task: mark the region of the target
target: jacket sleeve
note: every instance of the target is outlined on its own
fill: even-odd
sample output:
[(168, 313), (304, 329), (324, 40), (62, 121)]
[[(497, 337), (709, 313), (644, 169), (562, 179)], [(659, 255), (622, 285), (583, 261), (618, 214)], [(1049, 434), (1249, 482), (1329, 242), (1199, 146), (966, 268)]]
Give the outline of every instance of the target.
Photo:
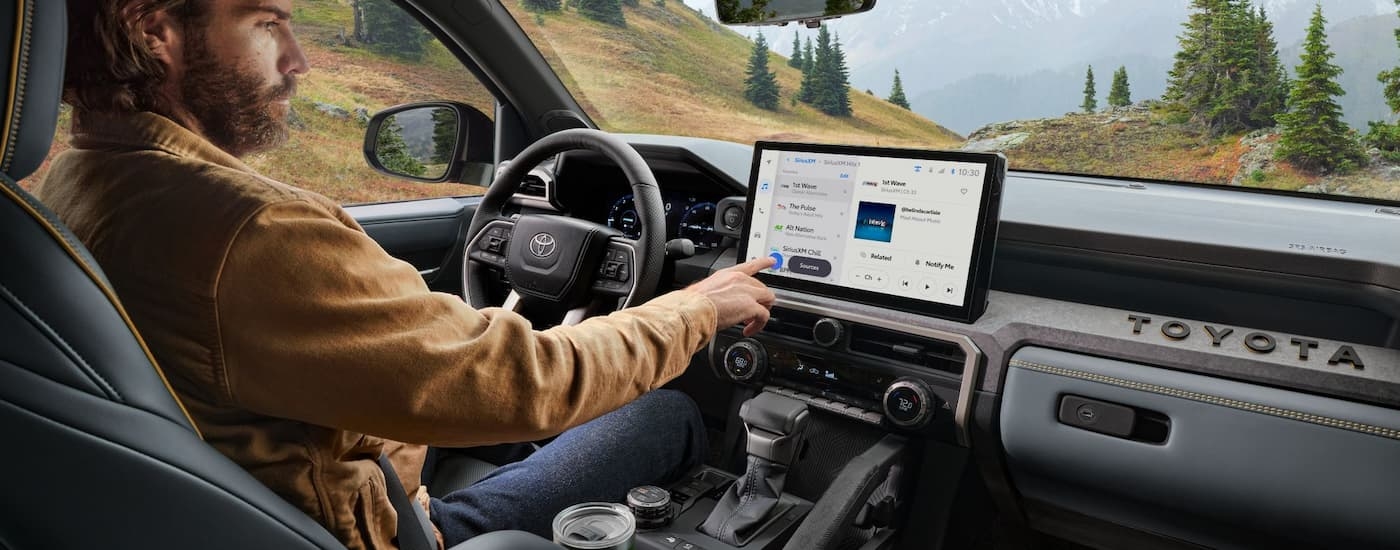
[(498, 308), (477, 311), (455, 296), (430, 291), (414, 267), (390, 256), (346, 215), (341, 219), (324, 205), (298, 199), (268, 205), (244, 224), (228, 248), (215, 290), (222, 372), (229, 401), (254, 412), (419, 444), (459, 446), (531, 440), (553, 435), (610, 411), (680, 375), (694, 353), (712, 338), (716, 321), (713, 302), (695, 292), (677, 291), (652, 299), (649, 303), (566, 327), (535, 332), (524, 317)]

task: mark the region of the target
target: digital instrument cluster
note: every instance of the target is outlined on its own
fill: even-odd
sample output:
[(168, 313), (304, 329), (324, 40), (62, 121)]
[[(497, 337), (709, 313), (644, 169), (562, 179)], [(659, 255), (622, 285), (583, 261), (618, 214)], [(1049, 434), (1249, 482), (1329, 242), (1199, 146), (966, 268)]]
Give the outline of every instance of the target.
[[(716, 203), (709, 198), (689, 193), (672, 193), (662, 192), (663, 208), (666, 214), (667, 239), (685, 238), (691, 240), (698, 250), (709, 250), (720, 247), (723, 243), (723, 236), (715, 232), (714, 223), (716, 212)], [(627, 194), (613, 200), (607, 212), (606, 221), (608, 226), (620, 231), (629, 238), (636, 239), (641, 236), (641, 226), (640, 217), (636, 209), (633, 194)]]

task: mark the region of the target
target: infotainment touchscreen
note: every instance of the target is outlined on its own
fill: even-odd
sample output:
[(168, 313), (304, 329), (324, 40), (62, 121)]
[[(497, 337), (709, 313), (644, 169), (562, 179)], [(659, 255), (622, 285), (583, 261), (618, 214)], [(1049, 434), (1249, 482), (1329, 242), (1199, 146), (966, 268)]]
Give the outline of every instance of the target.
[(966, 322), (974, 321), (985, 309), (998, 216), (1001, 187), (1006, 168), (1005, 158), (994, 154), (762, 142), (756, 143), (748, 194), (747, 217), (740, 258), (774, 257), (777, 265), (758, 277), (770, 285)]

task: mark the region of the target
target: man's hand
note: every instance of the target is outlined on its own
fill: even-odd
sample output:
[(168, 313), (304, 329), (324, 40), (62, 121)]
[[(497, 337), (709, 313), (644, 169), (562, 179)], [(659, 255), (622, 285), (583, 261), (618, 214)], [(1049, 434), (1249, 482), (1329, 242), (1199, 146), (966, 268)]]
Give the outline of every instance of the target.
[(752, 275), (774, 266), (775, 260), (770, 257), (763, 257), (719, 271), (687, 288), (705, 296), (713, 302), (717, 313), (717, 329), (720, 330), (741, 322), (745, 323), (744, 336), (752, 336), (760, 331), (769, 319), (769, 310), (775, 300), (775, 294)]

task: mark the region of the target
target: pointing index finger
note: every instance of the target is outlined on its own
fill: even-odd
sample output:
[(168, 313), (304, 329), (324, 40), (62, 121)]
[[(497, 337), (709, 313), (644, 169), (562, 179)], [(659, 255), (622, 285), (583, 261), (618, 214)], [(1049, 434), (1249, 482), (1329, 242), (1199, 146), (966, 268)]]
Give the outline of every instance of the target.
[(775, 265), (777, 260), (770, 256), (765, 256), (739, 264), (731, 268), (732, 269), (746, 274), (752, 276)]

